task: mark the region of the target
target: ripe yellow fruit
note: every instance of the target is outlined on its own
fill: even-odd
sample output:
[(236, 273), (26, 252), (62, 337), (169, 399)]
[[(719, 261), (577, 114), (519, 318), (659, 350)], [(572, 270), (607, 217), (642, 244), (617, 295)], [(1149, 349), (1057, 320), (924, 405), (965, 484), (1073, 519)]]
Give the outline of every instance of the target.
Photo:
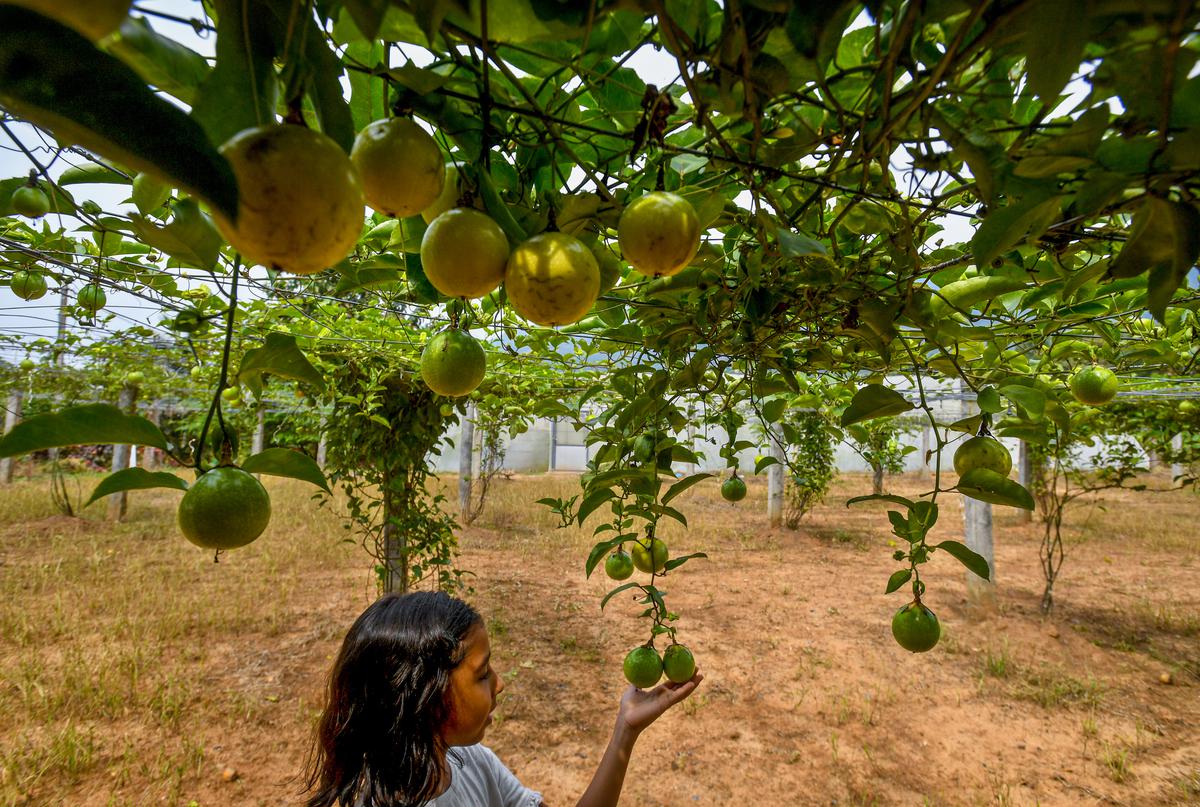
[(236, 226), (218, 212), (215, 217), (218, 228), (227, 241), (249, 261), (282, 271), (305, 275), (322, 271), (346, 257), (353, 248), (363, 227), (364, 199), (358, 175), (350, 159), (334, 141), (325, 135), (298, 125), (271, 125), (244, 130), (221, 147), (220, 152), (229, 160), (239, 186), (238, 219)]
[(10, 4), (22, 6), (74, 29), (84, 36), (94, 41), (102, 39), (113, 32), (128, 15), (132, 0), (92, 0), (88, 2), (64, 2), (64, 0), (2, 0), (1, 4)]
[(424, 233), (420, 250), (422, 265), (426, 278), (441, 293), (451, 297), (480, 298), (491, 292), (504, 280), (506, 263), (509, 258), (509, 245), (503, 230), (486, 214), (470, 208), (456, 208), (438, 216)]
[(628, 205), (622, 214), (618, 226), (618, 238), (623, 256), (632, 266), (644, 275), (655, 277), (674, 275), (688, 265), (699, 249), (700, 241), (700, 224), (694, 209), (688, 201), (674, 193), (658, 191), (647, 194)]
[(588, 313), (598, 296), (600, 287), (600, 271), (595, 258), (589, 249), (576, 238), (561, 232), (546, 232), (529, 239), (518, 246), (509, 258), (505, 279), (507, 295), (515, 310), (527, 320), (544, 326), (560, 326), (576, 322)]
[(376, 211), (392, 217), (404, 217), (416, 215), (432, 204), (443, 190), (446, 174), (442, 152), (433, 137), (411, 119), (395, 118), (372, 122), (358, 134), (351, 152), (351, 159), (359, 172), (367, 202)]

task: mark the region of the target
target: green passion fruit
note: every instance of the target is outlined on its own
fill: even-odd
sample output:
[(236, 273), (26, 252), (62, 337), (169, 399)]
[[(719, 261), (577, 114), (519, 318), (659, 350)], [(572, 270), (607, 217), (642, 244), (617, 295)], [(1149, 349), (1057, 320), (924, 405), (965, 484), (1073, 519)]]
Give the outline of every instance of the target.
[(442, 192), (446, 175), (443, 155), (434, 138), (413, 120), (405, 118), (393, 118), (371, 122), (357, 136), (350, 156), (360, 175), (367, 203), (378, 212), (391, 217), (405, 217), (417, 215), (430, 206)]
[(904, 606), (897, 611), (892, 620), (892, 632), (895, 639), (900, 646), (911, 652), (925, 652), (933, 648), (939, 641), (941, 634), (940, 625), (935, 614), (921, 603), (914, 601)]
[(14, 211), (25, 217), (35, 219), (46, 215), (50, 210), (50, 202), (48, 197), (40, 188), (27, 186), (23, 186), (14, 191), (11, 197), (11, 204)]
[(1114, 398), (1119, 388), (1119, 381), (1115, 373), (1110, 369), (1097, 365), (1093, 365), (1080, 370), (1073, 375), (1069, 382), (1071, 391), (1076, 400), (1082, 403), (1095, 406), (1106, 404)]
[(675, 683), (682, 683), (691, 679), (695, 673), (696, 667), (694, 656), (686, 646), (677, 643), (669, 646), (663, 654), (663, 667), (666, 678)]
[(472, 208), (455, 208), (440, 215), (429, 225), (422, 238), (420, 249), (421, 265), (427, 279), (439, 292), (450, 297), (479, 298), (491, 293), (505, 279), (506, 265), (510, 255), (508, 241), (501, 227), (488, 215)]
[(1012, 469), (1012, 460), (1009, 451), (996, 439), (980, 435), (971, 438), (962, 443), (954, 453), (953, 462), (956, 473), (961, 476), (974, 469), (981, 468), (994, 471), (1006, 477)]
[(632, 266), (644, 275), (655, 277), (674, 275), (690, 263), (700, 247), (700, 224), (695, 210), (687, 200), (676, 194), (663, 191), (651, 192), (629, 204), (622, 213), (618, 226), (618, 238), (623, 256)]
[(633, 541), (630, 553), (633, 564), (639, 570), (646, 573), (658, 573), (663, 570), (669, 557), (668, 547), (660, 538), (652, 538), (648, 547), (641, 539)]
[(618, 550), (609, 555), (605, 563), (605, 571), (607, 576), (614, 580), (626, 580), (633, 574), (634, 566), (631, 556), (623, 550)]
[(271, 512), (270, 498), (264, 486), (252, 475), (234, 466), (222, 466), (208, 471), (200, 476), (185, 494), (179, 506), (177, 515), (179, 527), (187, 539), (201, 548), (213, 550), (229, 550), (249, 544), (261, 535), (269, 523)]
[(744, 480), (735, 475), (725, 481), (721, 487), (721, 494), (724, 499), (731, 502), (738, 502), (745, 498), (747, 494), (747, 486)]
[(481, 345), (467, 332), (451, 328), (436, 335), (426, 344), (421, 357), (420, 370), (423, 380), (437, 394), (454, 397), (467, 395), (478, 387), (486, 373), (486, 355)]
[(44, 276), (40, 272), (21, 270), (13, 274), (10, 280), (10, 288), (16, 296), (23, 300), (30, 301), (39, 299), (47, 293), (47, 284)]
[(90, 283), (80, 288), (77, 294), (77, 304), (85, 310), (91, 313), (95, 313), (104, 307), (107, 302), (107, 297), (105, 292), (99, 285)]
[(527, 240), (514, 249), (508, 261), (505, 273), (505, 288), (510, 302), (519, 315), (536, 324), (553, 327), (575, 323), (590, 311), (600, 291), (600, 271), (593, 253), (578, 239), (561, 232), (544, 232)]
[(641, 689), (647, 689), (656, 685), (662, 676), (663, 670), (663, 661), (653, 647), (639, 646), (630, 651), (624, 659), (623, 668), (624, 676), (630, 684)]

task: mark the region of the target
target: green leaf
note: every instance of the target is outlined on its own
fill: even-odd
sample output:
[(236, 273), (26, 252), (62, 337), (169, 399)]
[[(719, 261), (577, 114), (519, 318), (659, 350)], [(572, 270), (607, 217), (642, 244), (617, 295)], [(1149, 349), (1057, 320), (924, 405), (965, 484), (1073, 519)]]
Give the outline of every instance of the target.
[(1038, 195), (990, 212), (980, 225), (971, 241), (971, 245), (977, 266), (986, 268), (1002, 253), (1024, 241), (1027, 237), (1035, 237), (1043, 232), (1058, 216), (1061, 206), (1061, 198), (1054, 196), (1048, 199)]
[(754, 474), (759, 474), (764, 470), (773, 465), (779, 464), (779, 459), (769, 455), (758, 458), (755, 464)]
[(631, 588), (639, 586), (640, 584), (636, 582), (630, 582), (621, 585), (608, 592), (601, 601), (600, 608), (603, 609), (610, 600), (616, 595)]
[(896, 415), (913, 409), (915, 406), (898, 393), (879, 384), (868, 384), (855, 394), (849, 406), (843, 413), (840, 422), (843, 427), (866, 420)]
[(20, 7), (0, 4), (0, 104), (20, 117), (50, 131), (63, 143), (79, 145), (119, 164), (157, 176), (200, 197), (232, 219), (237, 219), (237, 186), (228, 162), (216, 152), (202, 128), (174, 105), (156, 95), (133, 70), (115, 58), (101, 52), (75, 31)]
[(245, 129), (273, 123), (278, 92), (274, 60), (279, 55), (276, 39), (271, 28), (275, 18), (260, 0), (213, 0), (217, 15), (216, 64), (199, 88), (192, 109), (192, 116), (203, 128), (212, 143), (222, 144)]
[(149, 84), (188, 104), (192, 104), (197, 89), (210, 72), (208, 61), (200, 54), (173, 40), (155, 33), (146, 19), (130, 16), (122, 22), (119, 35), (105, 45), (107, 50), (127, 64)]
[(889, 594), (894, 592), (911, 579), (912, 573), (911, 569), (903, 569), (895, 572), (890, 576), (886, 587), (885, 594)]
[(765, 423), (775, 423), (779, 421), (787, 407), (787, 400), (784, 398), (775, 398), (766, 402), (761, 409), (762, 418)]
[(1089, 21), (1090, 3), (1085, 0), (1034, 0), (1020, 17), (1024, 24), (1027, 80), (1031, 89), (1050, 107), (1054, 106), (1061, 92), (1081, 63), (1091, 28)]
[(1126, 244), (1111, 266), (1110, 273), (1115, 278), (1133, 277), (1149, 269), (1147, 308), (1160, 322), (1164, 322), (1165, 310), (1176, 289), (1185, 283), (1187, 276), (1200, 254), (1200, 213), (1190, 204), (1147, 196), (1134, 214), (1132, 227)]
[[(308, 87), (308, 92), (323, 132), (349, 153), (355, 140), (355, 124), (341, 82), (344, 72), (342, 61), (330, 48), (323, 34), (317, 27), (313, 16), (309, 13), (302, 24), (303, 48), (303, 61), (306, 65), (306, 71), (311, 78)], [(288, 13), (294, 13), (291, 3), (287, 3)]]
[(1044, 413), (1046, 401), (1045, 393), (1038, 389), (1032, 387), (1014, 384), (1000, 386), (999, 392), (1022, 408), (1033, 419), (1040, 419)]
[(787, 257), (795, 257), (809, 255), (826, 255), (828, 251), (823, 244), (802, 234), (795, 233), (784, 228), (777, 228), (776, 232), (781, 253)]
[(940, 289), (931, 302), (932, 311), (937, 318), (943, 316), (949, 307), (967, 312), (978, 304), (985, 303), (981, 308), (988, 306), (996, 296), (1026, 288), (1026, 282), (1022, 279), (1001, 275), (982, 275), (950, 283)]
[(712, 473), (699, 473), (684, 478), (673, 484), (663, 496), (661, 500), (661, 504), (667, 504), (677, 496), (701, 481), (714, 476)]
[(581, 502), (576, 517), (577, 523), (582, 526), (588, 516), (598, 508), (599, 506), (615, 497), (615, 492), (610, 488), (599, 488), (588, 493)]
[(1004, 406), (999, 393), (993, 386), (986, 386), (979, 391), (977, 398), (977, 404), (982, 412), (993, 414), (1003, 411)]
[(307, 455), (297, 450), (286, 448), (269, 448), (248, 458), (242, 463), (241, 469), (249, 473), (257, 473), (297, 479), (311, 483), (327, 492), (331, 492), (325, 476), (315, 461)]
[(1031, 511), (1036, 508), (1032, 495), (1020, 484), (990, 469), (977, 468), (967, 472), (961, 477), (957, 486), (957, 490), (968, 497), (990, 503), (1017, 507)]
[(110, 184), (129, 185), (132, 179), (106, 165), (93, 162), (86, 163), (68, 168), (62, 172), (58, 179), (58, 185), (65, 186), (79, 184)]
[(215, 268), (224, 241), (210, 218), (199, 207), (195, 200), (186, 198), (178, 200), (172, 205), (173, 215), (171, 222), (161, 227), (145, 216), (132, 216), (130, 222), (140, 239), (148, 245), (163, 252), (184, 264), (207, 270)]
[(610, 540), (597, 543), (592, 549), (585, 565), (585, 576), (589, 578), (598, 563), (611, 551), (622, 542), (622, 538), (618, 537)]
[(0, 458), (13, 457), (46, 449), (78, 445), (126, 444), (149, 446), (165, 450), (169, 449), (166, 437), (155, 424), (143, 417), (126, 414), (116, 407), (108, 404), (88, 404), (32, 417), (19, 423), (0, 440)]
[(355, 25), (366, 40), (374, 40), (377, 36), (385, 14), (389, 6), (389, 0), (344, 0), (343, 5), (353, 20)]
[(707, 554), (702, 552), (698, 552), (668, 560), (664, 566), (664, 571), (670, 571), (681, 566), (689, 560), (699, 558), (708, 558)]
[(960, 561), (968, 570), (985, 580), (991, 580), (990, 570), (987, 561), (981, 556), (960, 542), (949, 540), (937, 544), (934, 548), (944, 550)]
[(949, 424), (947, 428), (972, 435), (977, 434), (982, 423), (982, 414), (975, 415), (960, 419)]
[(261, 375), (267, 373), (309, 384), (320, 390), (325, 389), (325, 380), (319, 371), (312, 365), (296, 343), (296, 338), (292, 335), (275, 332), (267, 335), (264, 346), (245, 351), (237, 376), (239, 382), (245, 384), (255, 392), (255, 385), (261, 386)]
[(111, 473), (100, 482), (84, 505), (85, 508), (99, 499), (117, 492), (139, 489), (160, 488), (169, 488), (186, 491), (189, 487), (185, 480), (170, 472), (151, 472), (135, 467)]
[(871, 494), (861, 496), (853, 497), (847, 500), (846, 504), (849, 508), (851, 505), (870, 501), (885, 501), (901, 505), (910, 509), (915, 505), (913, 501), (904, 497), (893, 494)]

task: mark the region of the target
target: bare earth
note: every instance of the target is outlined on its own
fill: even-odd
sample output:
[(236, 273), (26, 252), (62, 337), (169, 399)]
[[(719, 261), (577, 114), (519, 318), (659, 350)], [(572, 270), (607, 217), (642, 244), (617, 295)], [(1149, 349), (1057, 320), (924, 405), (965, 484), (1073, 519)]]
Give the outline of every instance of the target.
[[(1068, 518), (1071, 548), (1050, 618), (1040, 616), (1039, 524), (1024, 524), (1012, 509), (995, 508), (999, 610), (975, 614), (966, 606), (963, 568), (941, 552), (926, 569), (927, 601), (943, 621), (944, 639), (930, 654), (908, 655), (890, 638), (890, 615), (906, 598), (881, 594), (893, 563), (884, 507), (841, 505), (870, 484), (864, 476), (843, 474), (830, 498), (795, 531), (766, 528), (764, 484), (754, 480), (747, 501), (730, 506), (707, 481), (678, 500), (693, 528), (667, 530), (671, 553), (708, 552), (662, 580), (683, 641), (692, 648), (707, 679), (693, 698), (658, 721), (638, 742), (621, 803), (633, 805), (1199, 804), (1200, 790), (1200, 498), (1190, 494), (1115, 494), (1079, 506)], [(332, 512), (315, 508), (303, 486), (270, 482), (276, 513), (265, 537), (217, 563), (179, 537), (172, 522), (176, 493), (138, 494), (125, 524), (101, 523), (102, 504), (80, 519), (51, 515), (46, 484), (33, 480), (7, 490), (0, 514), (0, 805), (297, 805), (299, 779), (323, 681), (344, 630), (375, 594), (368, 560)], [(586, 786), (603, 750), (623, 688), (620, 659), (648, 634), (632, 596), (617, 596), (602, 613), (598, 602), (609, 587), (602, 573), (583, 578), (591, 530), (561, 530), (534, 498), (578, 492), (573, 476), (501, 479), (479, 523), (462, 531), (460, 565), (474, 572), (472, 600), (488, 618), (497, 665), (508, 682), (487, 741), (527, 785), (542, 791), (551, 807), (573, 804)], [(961, 534), (961, 505), (947, 494), (935, 540)], [(889, 490), (912, 495), (928, 487), (927, 477), (890, 478)]]

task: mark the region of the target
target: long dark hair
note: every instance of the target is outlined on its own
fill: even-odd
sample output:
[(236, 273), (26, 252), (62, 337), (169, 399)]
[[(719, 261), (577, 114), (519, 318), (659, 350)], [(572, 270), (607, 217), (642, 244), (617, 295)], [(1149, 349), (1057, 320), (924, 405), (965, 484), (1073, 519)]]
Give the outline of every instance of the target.
[(384, 595), (358, 617), (345, 637), (329, 679), (328, 700), (317, 727), (307, 772), (308, 807), (352, 807), (413, 807), (435, 797), (441, 782), (447, 750), (439, 730), (449, 715), (448, 691), (451, 671), (464, 659), (463, 639), (473, 626), (483, 621), (471, 605), (440, 592), (417, 592), (404, 595)]

